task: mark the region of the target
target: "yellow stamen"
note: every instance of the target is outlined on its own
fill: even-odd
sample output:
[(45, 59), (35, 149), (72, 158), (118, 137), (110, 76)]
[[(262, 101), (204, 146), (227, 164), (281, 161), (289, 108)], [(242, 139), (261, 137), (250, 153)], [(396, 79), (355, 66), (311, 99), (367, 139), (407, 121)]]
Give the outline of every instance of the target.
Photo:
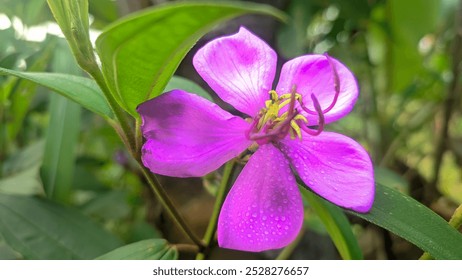
[[(301, 129), (297, 121), (301, 121), (307, 124), (308, 122), (306, 117), (294, 111), (288, 112), (288, 110), (281, 114), (281, 110), (286, 106), (290, 105), (293, 111), (293, 103), (297, 100), (301, 100), (302, 96), (298, 93), (296, 93), (294, 88), (293, 93), (288, 93), (278, 96), (277, 92), (273, 90), (269, 91), (270, 99), (265, 101), (265, 107), (260, 111), (258, 123), (257, 123), (255, 132), (259, 132), (264, 134), (280, 130), (283, 133), (289, 133), (291, 139), (302, 138)], [(289, 130), (281, 127), (287, 125), (290, 125)], [(289, 121), (288, 118), (292, 118)], [(284, 135), (280, 136), (284, 138)], [(270, 137), (274, 137), (274, 135)]]
[(300, 140), (302, 139), (301, 130), (299, 126), (296, 122), (297, 121), (292, 120), (290, 123), (291, 127), (294, 130), (291, 130), (291, 132), (294, 131)]
[(304, 115), (298, 114), (294, 117), (294, 120), (301, 120), (306, 123), (308, 124), (308, 121)]

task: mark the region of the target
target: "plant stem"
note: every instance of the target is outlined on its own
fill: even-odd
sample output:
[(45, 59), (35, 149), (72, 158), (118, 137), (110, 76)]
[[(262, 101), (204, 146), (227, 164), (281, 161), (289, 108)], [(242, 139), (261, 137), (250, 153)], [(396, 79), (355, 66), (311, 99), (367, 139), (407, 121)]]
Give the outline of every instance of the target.
[(178, 226), (200, 249), (204, 247), (204, 243), (193, 233), (176, 209), (177, 209), (163, 188), (155, 175), (145, 168), (141, 160), (141, 144), (142, 138), (138, 119), (136, 122), (136, 131), (135, 133), (130, 125), (130, 121), (127, 115), (117, 103), (109, 89), (99, 68), (95, 66), (85, 69), (95, 80), (102, 90), (109, 104), (115, 115), (116, 121), (108, 120), (117, 132), (133, 157), (138, 163), (146, 180), (161, 204), (168, 214)]
[(117, 103), (109, 89), (106, 83), (102, 74), (101, 70), (95, 66), (90, 69), (85, 69), (94, 79), (98, 85), (102, 90), (107, 101), (109, 105), (113, 111), (117, 122), (112, 122), (112, 120), (108, 120), (111, 125), (114, 128), (121, 138), (125, 145), (129, 150), (129, 151), (135, 159), (139, 158), (139, 153), (136, 146), (135, 139), (135, 134), (130, 124), (130, 121), (126, 114), (123, 110)]
[(185, 221), (176, 209), (177, 209), (174, 204), (170, 199), (165, 191), (161, 186), (156, 176), (152, 173), (140, 162), (139, 163), (140, 167), (144, 175), (147, 180), (149, 185), (157, 197), (159, 201), (168, 214), (182, 231), (198, 246), (201, 251), (205, 246), (204, 242), (197, 237), (188, 226)]
[(461, 227), (462, 223), (462, 203), (455, 211), (452, 216), (449, 222), (450, 225), (456, 229), (460, 229), (458, 228)]
[(205, 259), (205, 258), (208, 253), (207, 251), (209, 250), (216, 231), (218, 218), (222, 205), (226, 196), (227, 191), (230, 184), (231, 176), (233, 172), (235, 165), (235, 161), (229, 161), (225, 166), (221, 183), (219, 187), (217, 192), (216, 199), (211, 217), (207, 228), (204, 237), (205, 248), (196, 256), (196, 260), (201, 260)]
[(173, 244), (175, 245), (171, 245), (175, 248), (180, 252), (193, 253), (193, 254), (198, 252), (199, 251), (199, 247), (195, 245), (191, 244)]

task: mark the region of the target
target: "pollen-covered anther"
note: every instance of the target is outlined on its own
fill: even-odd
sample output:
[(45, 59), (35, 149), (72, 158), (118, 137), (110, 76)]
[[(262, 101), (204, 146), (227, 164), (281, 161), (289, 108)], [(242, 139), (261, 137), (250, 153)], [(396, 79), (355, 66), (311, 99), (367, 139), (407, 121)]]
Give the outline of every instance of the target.
[[(246, 135), (248, 139), (256, 141), (259, 144), (263, 144), (283, 139), (289, 133), (292, 140), (296, 138), (302, 139), (301, 129), (307, 128), (308, 122), (307, 118), (298, 112), (295, 108), (295, 103), (297, 102), (302, 106), (302, 95), (296, 92), (296, 87), (293, 85), (291, 93), (283, 94), (279, 96), (276, 91), (272, 90), (269, 93), (270, 99), (265, 102), (265, 106), (254, 119), (252, 124)], [(287, 110), (281, 114), (282, 109), (288, 106)]]

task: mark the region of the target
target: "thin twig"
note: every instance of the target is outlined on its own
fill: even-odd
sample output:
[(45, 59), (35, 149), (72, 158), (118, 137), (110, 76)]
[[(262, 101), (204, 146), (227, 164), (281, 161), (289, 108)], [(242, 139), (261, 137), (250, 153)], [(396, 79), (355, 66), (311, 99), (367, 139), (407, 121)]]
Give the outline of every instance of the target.
[(178, 209), (165, 191), (158, 180), (156, 176), (152, 173), (140, 162), (139, 163), (140, 167), (149, 185), (155, 194), (161, 204), (168, 214), (173, 220), (180, 229), (202, 250), (205, 246), (204, 242), (197, 237), (187, 224), (186, 222), (176, 209)]
[(235, 161), (229, 161), (225, 166), (221, 183), (218, 190), (213, 210), (204, 238), (205, 247), (196, 257), (197, 260), (201, 260), (205, 259), (207, 255), (214, 237), (217, 226), (217, 223), (220, 211), (228, 190), (232, 177), (233, 172), (235, 165)]

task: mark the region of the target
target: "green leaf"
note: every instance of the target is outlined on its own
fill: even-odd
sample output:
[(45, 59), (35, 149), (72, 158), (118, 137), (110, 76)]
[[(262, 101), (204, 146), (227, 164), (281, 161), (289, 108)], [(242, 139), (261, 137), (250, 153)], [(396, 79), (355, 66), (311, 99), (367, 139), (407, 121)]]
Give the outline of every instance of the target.
[(211, 101), (213, 101), (213, 100), (209, 93), (206, 91), (200, 86), (194, 82), (188, 79), (178, 76), (173, 76), (165, 87), (164, 92), (167, 92), (176, 89), (181, 89), (186, 91), (192, 93), (196, 94), (202, 97)]
[(376, 184), (376, 195), (372, 210), (366, 214), (362, 214), (351, 211), (349, 213), (364, 219), (390, 231), (414, 244), (423, 250), (431, 254), (435, 259), (462, 259), (462, 234), (449, 225), (445, 220), (429, 209), (415, 200), (391, 188)]
[(42, 184), (40, 180), (39, 171), (39, 165), (35, 166), (10, 176), (6, 177), (0, 179), (0, 193), (3, 194), (28, 195), (43, 195), (44, 193)]
[(116, 249), (112, 251), (97, 258), (97, 259), (102, 260), (171, 260), (178, 259), (178, 253), (176, 249), (168, 244), (166, 240), (162, 239), (149, 239), (130, 244)]
[(15, 153), (5, 160), (3, 164), (3, 170), (2, 174), (6, 175), (10, 175), (16, 173), (35, 167), (41, 164), (43, 156), (44, 141), (37, 141), (22, 149)]
[(121, 245), (121, 242), (114, 236), (74, 209), (68, 208), (40, 198), (21, 196), (0, 195), (0, 234), (8, 245), (13, 249), (21, 254), (27, 259), (92, 259)]
[(82, 212), (90, 216), (100, 218), (105, 220), (116, 219), (121, 219), (128, 216), (131, 211), (130, 205), (128, 205), (127, 200), (127, 194), (125, 191), (117, 190), (113, 190), (96, 195), (94, 199), (90, 200), (81, 207)]
[(351, 226), (346, 216), (340, 208), (333, 205), (322, 199), (304, 188), (301, 188), (303, 197), (308, 201), (310, 208), (311, 206), (321, 219), (325, 226), (331, 238), (343, 259), (355, 259), (357, 260), (364, 259), (356, 238), (351, 230)]
[[(41, 173), (42, 180), (48, 197), (53, 200), (65, 203), (69, 202), (71, 195), (71, 190), (74, 171), (76, 148), (80, 127), (81, 106), (64, 97), (57, 95), (52, 95), (50, 105), (50, 119), (47, 131), (46, 143)], [(53, 71), (77, 74), (82, 73), (74, 62), (72, 54), (62, 40), (55, 51), (52, 67)]]
[(38, 141), (15, 153), (3, 162), (3, 168), (2, 172), (3, 178), (0, 178), (0, 193), (5, 194), (28, 195), (44, 195), (43, 186), (39, 174), (39, 170), (43, 156), (43, 141)]
[(181, 61), (197, 40), (219, 23), (244, 14), (251, 13), (270, 15), (279, 18), (284, 18), (281, 12), (269, 6), (247, 2), (231, 3), (187, 3), (183, 2), (160, 6), (134, 14), (113, 24), (100, 35), (96, 42), (96, 48), (102, 63), (103, 73), (109, 88), (120, 105), (133, 116), (137, 116), (136, 108), (140, 103), (160, 95)]
[(23, 72), (0, 68), (0, 75), (11, 75), (28, 80), (50, 89), (78, 103), (89, 110), (94, 112), (107, 119), (113, 118), (113, 114), (101, 90), (93, 80), (86, 78), (72, 75), (53, 73), (27, 72)]
[[(24, 127), (24, 121), (28, 112), (31, 108), (33, 97), (37, 90), (38, 85), (27, 80), (22, 79), (18, 81), (15, 77), (12, 81), (12, 86), (9, 90), (5, 89), (4, 98), (9, 99), (10, 106), (7, 111), (7, 119), (10, 120), (6, 123), (7, 135), (9, 141), (14, 141), (17, 137)], [(33, 54), (26, 58), (27, 71), (32, 72), (39, 72), (43, 71), (47, 68), (53, 52), (56, 46), (54, 38), (47, 40), (40, 45), (40, 51)], [(8, 69), (12, 67), (4, 67)]]

